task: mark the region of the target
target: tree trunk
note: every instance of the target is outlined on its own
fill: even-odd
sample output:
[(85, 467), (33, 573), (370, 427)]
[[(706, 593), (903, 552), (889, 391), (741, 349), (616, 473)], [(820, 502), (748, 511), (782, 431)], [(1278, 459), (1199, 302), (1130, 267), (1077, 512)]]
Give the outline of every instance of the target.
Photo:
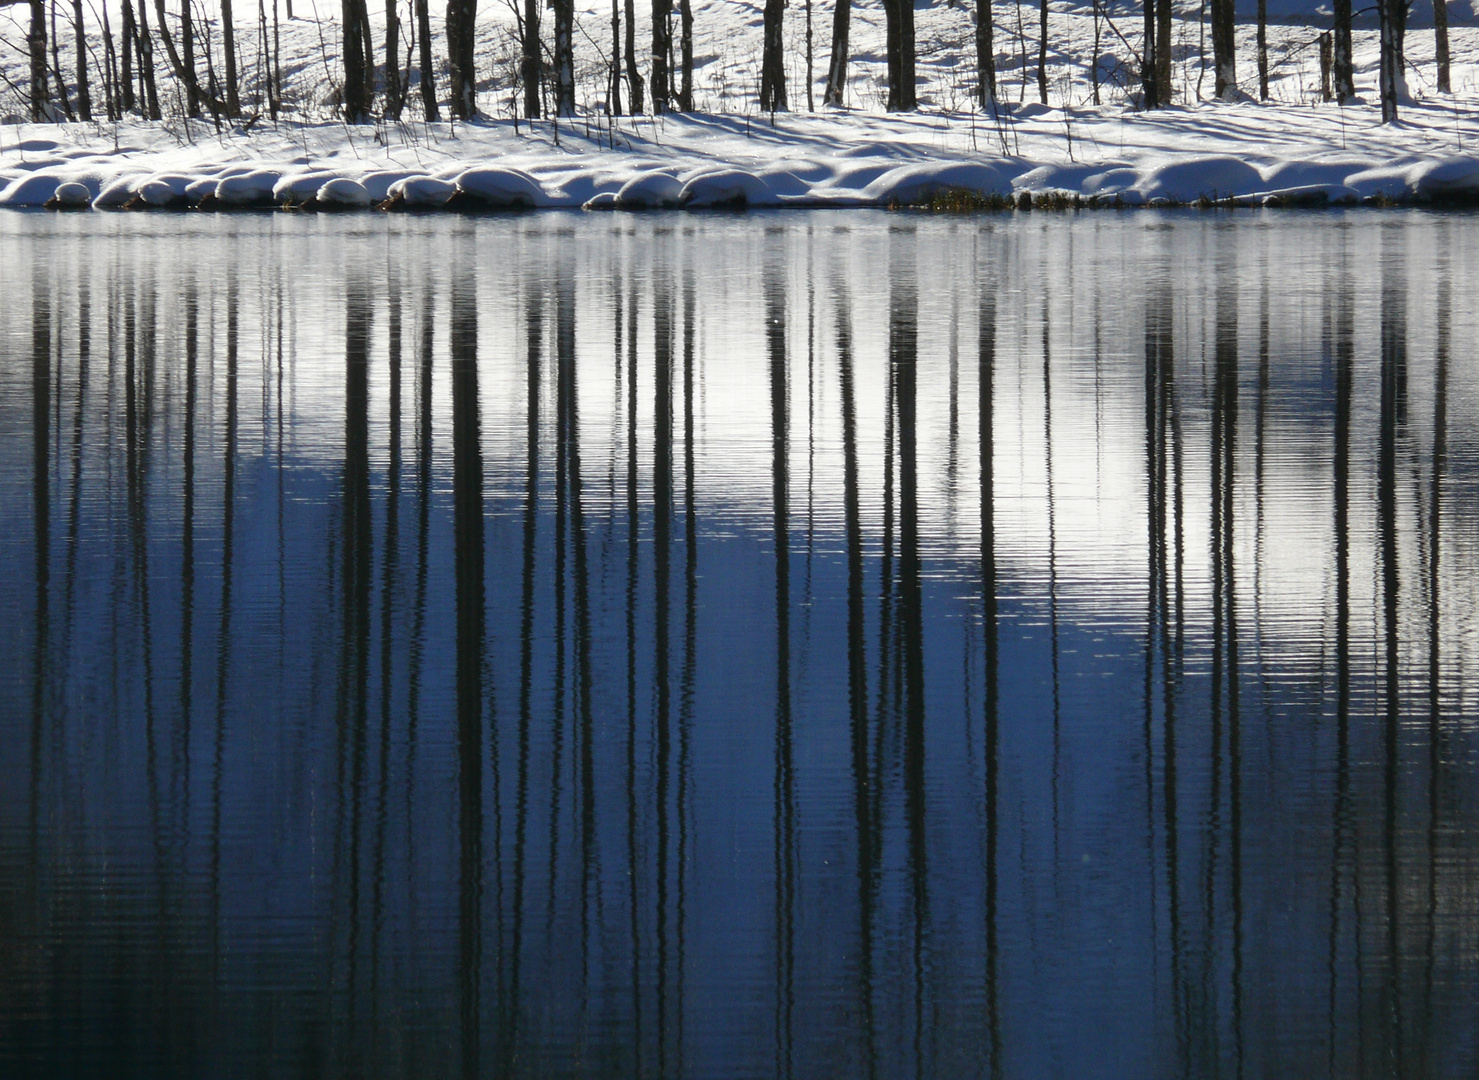
[(1450, 66), (1450, 58), (1447, 4), (1446, 0), (1433, 0), (1433, 8), (1437, 78), (1437, 91), (1441, 93), (1451, 93)]
[(1037, 80), (1041, 105), (1046, 105), (1048, 101), (1048, 82), (1046, 65), (1049, 24), (1049, 15), (1048, 0), (1040, 0), (1040, 18)]
[(915, 90), (914, 31), (912, 0), (885, 0), (887, 68), (889, 80), (887, 104), (888, 111), (912, 111), (916, 106)]
[(424, 110), (424, 117), (427, 122), (434, 122), (439, 119), (434, 72), (428, 0), (415, 0), (415, 15), (417, 22), (417, 32), (419, 39), (419, 81)]
[[(774, 112), (788, 109), (783, 52), (783, 30), (784, 0), (765, 0), (763, 11), (763, 39), (760, 96), (760, 108), (764, 111)], [(657, 3), (662, 0), (655, 0), (654, 11)]]
[(1267, 17), (1267, 0), (1258, 0), (1257, 9), (1257, 59), (1259, 76), (1260, 100), (1266, 101), (1269, 97), (1268, 80)]
[(693, 21), (692, 0), (679, 0), (679, 10), (681, 33), (680, 55), (681, 73), (678, 100), (678, 109), (690, 113), (693, 109)]
[(1234, 0), (1211, 0), (1211, 14), (1214, 69), (1214, 96), (1220, 100), (1226, 100), (1237, 93), (1234, 28)]
[[(824, 91), (823, 104), (840, 107), (844, 104), (844, 97), (849, 57), (849, 40), (851, 0), (834, 0), (834, 15), (827, 81)], [(989, 4), (989, 0), (978, 1)]]
[(449, 57), (450, 105), (453, 115), (461, 119), (470, 119), (476, 112), (476, 79), (474, 38), (476, 9), (476, 0), (448, 0), (446, 22)]
[[(809, 112), (815, 112), (814, 93), (814, 53), (812, 0), (805, 0), (805, 34), (807, 107)], [(687, 0), (681, 0), (686, 4)]]
[(612, 0), (611, 24), (612, 28), (612, 54), (610, 74), (610, 86), (608, 92), (608, 113), (614, 117), (622, 114), (622, 103), (621, 90), (622, 66), (621, 0)]
[(106, 4), (102, 4), (100, 9), (103, 39), (103, 65), (105, 108), (108, 119), (113, 122), (122, 118), (118, 100), (118, 60)]
[(141, 92), (148, 120), (157, 121), (161, 119), (161, 112), (158, 98), (156, 74), (153, 57), (153, 42), (148, 22), (147, 5), (141, 0), (138, 10), (138, 31), (137, 52), (140, 74)]
[(1331, 32), (1324, 32), (1319, 37), (1319, 45), (1321, 76), (1321, 87), (1322, 101), (1329, 102), (1333, 100), (1331, 72), (1333, 53), (1333, 41)]
[[(185, 87), (188, 102), (194, 103), (194, 110), (190, 115), (199, 116), (199, 103), (205, 103), (217, 119), (227, 111), (225, 103), (221, 102), (214, 94), (200, 87), (194, 65), (193, 52), (187, 52), (188, 64), (181, 57), (169, 32), (165, 14), (165, 0), (155, 0), (160, 35), (165, 48), (166, 55), (175, 76)], [(188, 20), (182, 18), (182, 35), (191, 28)], [(190, 0), (186, 0), (182, 5), (182, 14), (188, 13)]]
[(1093, 42), (1091, 61), (1090, 77), (1092, 90), (1092, 101), (1095, 106), (1101, 105), (1101, 84), (1099, 62), (1101, 39), (1101, 19), (1100, 0), (1092, 0)]
[(82, 0), (73, 0), (72, 7), (73, 13), (77, 79), (77, 107), (79, 118), (85, 122), (93, 120), (86, 56), (86, 41), (83, 15)]
[(274, 99), (276, 110), (273, 115), (274, 122), (277, 118), (277, 113), (282, 107), (282, 80), (279, 5), (278, 0), (272, 0), (273, 4), (273, 59), (272, 80), (274, 88)]
[(59, 36), (56, 19), (56, 8), (57, 0), (51, 0), (50, 17), (50, 45), (52, 57), (51, 72), (56, 82), (57, 95), (62, 112), (68, 122), (75, 122), (76, 117), (72, 109), (60, 63)]
[(1355, 98), (1352, 46), (1352, 13), (1351, 0), (1334, 0), (1333, 57), (1334, 96), (1337, 102), (1343, 104)]
[(530, 119), (538, 118), (541, 114), (540, 0), (525, 0), (522, 33), (521, 78), (523, 82), (525, 98), (525, 116)]
[(404, 102), (404, 91), (400, 80), (398, 0), (386, 0), (385, 57), (385, 96), (384, 115), (390, 120), (399, 120)]
[(122, 53), (118, 87), (120, 102), (120, 111), (125, 114), (132, 111), (135, 106), (135, 96), (133, 82), (133, 44), (136, 39), (135, 22), (131, 0), (123, 0), (122, 9), (121, 43)]
[(575, 86), (573, 56), (573, 39), (574, 7), (573, 0), (552, 0), (554, 15), (555, 112), (560, 116), (573, 116), (575, 112)]
[(221, 28), (225, 63), (224, 86), (226, 110), (228, 116), (235, 118), (240, 116), (239, 89), (232, 6), (231, 0), (221, 0)]
[(1398, 118), (1399, 82), (1402, 76), (1401, 67), (1402, 63), (1400, 25), (1401, 14), (1405, 14), (1405, 7), (1401, 0), (1377, 0), (1380, 35), (1379, 91), (1383, 123), (1394, 123)]
[(888, 91), (887, 106), (891, 110), (894, 106), (895, 92), (899, 79), (900, 58), (898, 9), (900, 0), (882, 0), (885, 17), (885, 46), (886, 74)]
[(635, 38), (635, 0), (625, 0), (626, 27), (625, 32), (625, 62), (629, 86), (632, 115), (641, 115), (644, 110), (644, 82), (636, 61)]
[(900, 79), (898, 91), (898, 110), (911, 111), (917, 109), (916, 64), (916, 38), (913, 0), (899, 0), (900, 54)]
[(1157, 86), (1158, 107), (1169, 107), (1173, 98), (1172, 75), (1172, 0), (1157, 0), (1156, 24), (1156, 60), (1155, 71)]
[[(669, 108), (670, 73), (669, 60), (671, 47), (670, 32), (670, 20), (672, 0), (652, 0), (652, 65), (650, 83), (654, 115), (666, 113)], [(775, 0), (767, 0), (765, 19), (769, 19), (770, 5)], [(763, 78), (762, 74), (762, 102), (764, 97)]]
[[(200, 116), (201, 95), (199, 90), (195, 62), (194, 36), (191, 0), (180, 0), (180, 42), (181, 54), (178, 58), (171, 56), (172, 66), (181, 67), (180, 80), (185, 84), (187, 117), (195, 118)], [(170, 55), (168, 29), (163, 13), (163, 5), (159, 4), (158, 12), (162, 38), (166, 41), (166, 54)], [(175, 64), (177, 58), (180, 64)]]
[(362, 123), (368, 118), (373, 95), (372, 73), (365, 64), (366, 46), (364, 26), (367, 19), (366, 0), (342, 0), (342, 24), (344, 77), (343, 94), (343, 118), (350, 123)]
[(1161, 104), (1158, 98), (1158, 85), (1156, 77), (1156, 33), (1157, 25), (1155, 0), (1143, 0), (1143, 17), (1142, 68), (1141, 73), (1143, 105), (1146, 110), (1157, 109)]
[(50, 103), (48, 69), (46, 54), (46, 29), (44, 0), (30, 0), (31, 14), (31, 24), (28, 39), (30, 66), (30, 117), (33, 122), (44, 122), (50, 119), (48, 115)]

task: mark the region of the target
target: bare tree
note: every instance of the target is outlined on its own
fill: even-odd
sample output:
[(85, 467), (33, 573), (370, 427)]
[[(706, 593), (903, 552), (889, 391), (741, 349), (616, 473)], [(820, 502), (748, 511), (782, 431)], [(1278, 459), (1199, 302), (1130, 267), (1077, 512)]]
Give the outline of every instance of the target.
[(1211, 15), (1214, 69), (1214, 95), (1219, 99), (1225, 99), (1237, 93), (1234, 16), (1234, 0), (1211, 0)]
[(670, 18), (673, 0), (652, 0), (652, 65), (650, 83), (654, 115), (668, 112), (671, 81), (669, 67), (671, 44)]
[(692, 0), (679, 0), (679, 8), (681, 40), (680, 54), (681, 74), (677, 106), (679, 110), (687, 112), (693, 110), (693, 21)]
[(448, 0), (446, 12), (446, 33), (448, 44), (450, 95), (450, 105), (453, 115), (461, 119), (471, 118), (476, 112), (475, 20), (476, 14), (476, 0)]
[(162, 118), (158, 97), (156, 75), (153, 54), (153, 43), (148, 23), (147, 7), (141, 0), (138, 10), (138, 36), (136, 47), (140, 75), (141, 93), (147, 118), (156, 121)]
[(612, 28), (612, 52), (610, 72), (610, 86), (608, 90), (608, 114), (615, 116), (622, 115), (621, 83), (622, 73), (621, 0), (612, 0), (611, 24)]
[(1040, 99), (1040, 103), (1046, 105), (1048, 101), (1048, 82), (1046, 66), (1047, 62), (1047, 49), (1049, 26), (1049, 15), (1048, 0), (1040, 0), (1039, 9), (1040, 13), (1038, 65), (1037, 72), (1037, 80)]
[(46, 56), (47, 34), (46, 29), (44, 0), (30, 0), (31, 22), (28, 40), (30, 67), (30, 117), (33, 122), (43, 122), (49, 119), (48, 66)]
[[(273, 63), (271, 77), (274, 89), (272, 98), (276, 110), (280, 110), (282, 106), (282, 89), (283, 85), (281, 63), (280, 22), (278, 0), (272, 0), (273, 21), (272, 25), (273, 45)], [(275, 110), (273, 116), (274, 121), (278, 118)]]
[(1394, 123), (1398, 118), (1399, 88), (1403, 80), (1402, 65), (1403, 61), (1402, 42), (1406, 11), (1405, 0), (1377, 0), (1380, 39), (1379, 92), (1383, 123)]
[(887, 107), (889, 111), (911, 111), (916, 108), (916, 89), (915, 40), (913, 10), (913, 0), (884, 0), (886, 23), (886, 42), (888, 85)]
[(1092, 91), (1092, 101), (1095, 106), (1101, 105), (1100, 53), (1102, 20), (1100, 4), (1101, 0), (1092, 0), (1093, 42), (1090, 63), (1090, 75)]
[(997, 101), (997, 81), (994, 54), (992, 0), (977, 0), (975, 38), (977, 61), (977, 102), (983, 110)]
[(121, 119), (122, 112), (117, 89), (119, 81), (117, 52), (111, 29), (107, 5), (103, 3), (100, 7), (103, 41), (103, 64), (105, 107), (109, 121), (116, 121)]
[(161, 35), (166, 45), (166, 53), (170, 58), (172, 67), (180, 70), (178, 78), (184, 85), (186, 93), (186, 111), (188, 117), (196, 118), (200, 116), (201, 95), (196, 75), (194, 35), (191, 0), (180, 0), (180, 55), (175, 55), (172, 50), (162, 1), (157, 4), (157, 12)]
[(389, 119), (399, 119), (404, 105), (404, 89), (401, 84), (399, 53), (400, 22), (398, 12), (398, 0), (386, 0), (385, 55), (385, 92), (384, 115)]
[(74, 42), (76, 58), (77, 84), (77, 108), (80, 119), (84, 121), (93, 120), (86, 54), (86, 40), (83, 16), (82, 0), (72, 0), (72, 15), (74, 26)]
[[(1156, 95), (1160, 107), (1167, 107), (1171, 104), (1173, 95), (1172, 78), (1172, 0), (1157, 0), (1156, 7), (1155, 62)], [(1226, 0), (1231, 4), (1234, 0)]]
[[(156, 13), (160, 34), (170, 66), (177, 80), (186, 88), (187, 102), (194, 103), (194, 110), (190, 115), (199, 116), (199, 103), (205, 103), (217, 119), (230, 110), (214, 93), (203, 88), (199, 84), (194, 63), (193, 44), (187, 45), (187, 59), (183, 59), (170, 34), (165, 16), (165, 0), (155, 0)], [(184, 0), (182, 7), (182, 37), (190, 31), (189, 12), (189, 0)]]
[(134, 14), (131, 0), (123, 0), (122, 8), (121, 45), (121, 69), (118, 81), (120, 104), (120, 112), (125, 113), (131, 112), (135, 106), (135, 98), (133, 82), (133, 46), (136, 39), (136, 30)]
[[(783, 21), (785, 0), (765, 0), (763, 9), (761, 81), (760, 88), (760, 108), (765, 111), (780, 111), (788, 109), (787, 91), (784, 67), (783, 40)], [(897, 4), (900, 0), (885, 0)], [(658, 2), (663, 0), (654, 0), (654, 10)]]
[(225, 64), (225, 102), (227, 114), (233, 118), (240, 116), (238, 76), (232, 5), (232, 0), (221, 0), (221, 26)]
[(635, 0), (625, 0), (626, 27), (625, 32), (625, 63), (629, 85), (631, 111), (635, 116), (644, 112), (644, 82), (636, 61), (635, 40)]
[(807, 106), (809, 112), (815, 112), (814, 93), (814, 51), (813, 28), (813, 13), (812, 0), (805, 0), (805, 43), (806, 65), (806, 84)]
[(1260, 100), (1267, 100), (1269, 96), (1268, 79), (1267, 16), (1267, 0), (1258, 0), (1257, 7), (1257, 58), (1259, 78), (1259, 92)]
[(1143, 39), (1141, 60), (1142, 64), (1141, 73), (1143, 107), (1148, 110), (1160, 107), (1162, 103), (1159, 99), (1156, 72), (1156, 9), (1155, 0), (1143, 0)]
[(573, 116), (575, 112), (575, 87), (573, 49), (574, 5), (573, 0), (550, 0), (554, 13), (554, 51), (555, 111), (558, 116)]
[(1352, 37), (1352, 13), (1351, 0), (1334, 0), (1333, 51), (1332, 67), (1334, 79), (1334, 95), (1337, 102), (1343, 104), (1355, 97), (1353, 70)]
[(364, 122), (368, 117), (373, 99), (373, 57), (369, 32), (368, 10), (366, 0), (342, 0), (342, 14), (343, 60), (345, 76), (343, 91), (343, 116), (350, 123)]
[[(433, 122), (439, 120), (439, 113), (436, 94), (428, 0), (414, 0), (414, 6), (419, 44), (419, 82), (424, 111), (424, 117), (427, 122)], [(289, 2), (289, 16), (291, 19), (291, 6)]]
[(61, 70), (59, 41), (60, 37), (57, 25), (57, 0), (51, 0), (50, 15), (50, 45), (52, 57), (52, 73), (55, 79), (59, 104), (63, 114), (69, 122), (75, 122), (76, 117), (72, 109), (66, 87), (66, 82)]
[(540, 36), (540, 0), (526, 0), (522, 22), (521, 57), (521, 75), (525, 96), (525, 116), (531, 119), (538, 118), (541, 114), (540, 79), (541, 75)]
[(1433, 8), (1437, 78), (1437, 91), (1441, 93), (1451, 93), (1450, 64), (1450, 57), (1447, 4), (1446, 0), (1433, 0)]
[[(843, 106), (849, 56), (849, 43), (851, 0), (834, 0), (834, 11), (831, 46), (827, 79), (823, 97), (823, 105)], [(988, 4), (989, 0), (979, 0)]]

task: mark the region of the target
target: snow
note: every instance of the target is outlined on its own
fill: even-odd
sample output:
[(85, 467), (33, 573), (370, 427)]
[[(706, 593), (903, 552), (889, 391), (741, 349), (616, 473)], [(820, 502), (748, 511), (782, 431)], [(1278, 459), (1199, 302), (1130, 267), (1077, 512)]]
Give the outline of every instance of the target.
[[(1406, 36), (1413, 93), (1399, 124), (1382, 126), (1375, 103), (1376, 34), (1368, 27), (1355, 34), (1358, 102), (1342, 107), (1320, 101), (1316, 37), (1329, 18), (1294, 0), (1269, 7), (1291, 21), (1270, 26), (1271, 101), (1210, 101), (1212, 75), (1199, 50), (1198, 6), (1178, 3), (1174, 107), (1149, 113), (1136, 110), (1133, 48), (1138, 42), (1138, 8), (1112, 4), (1106, 8), (1122, 40), (1102, 24), (1096, 48), (1091, 7), (1053, 0), (1048, 105), (1036, 101), (1035, 9), (1019, 28), (1010, 5), (994, 3), (1000, 105), (986, 112), (973, 108), (973, 7), (941, 2), (918, 7), (921, 111), (912, 115), (882, 113), (882, 10), (868, 2), (855, 5), (847, 108), (807, 112), (801, 6), (787, 8), (792, 114), (755, 111), (753, 70), (759, 53), (759, 8), (749, 0), (696, 0), (696, 113), (658, 117), (606, 117), (599, 49), (607, 5), (578, 0), (580, 53), (581, 117), (531, 122), (512, 118), (513, 86), (494, 74), (479, 87), (484, 116), (471, 123), (423, 122), (415, 85), (402, 121), (355, 126), (331, 118), (338, 28), (316, 16), (282, 23), (285, 115), (268, 120), (248, 73), (245, 99), (257, 118), (232, 130), (173, 114), (162, 122), (0, 124), (0, 207), (81, 206), (80, 186), (95, 209), (258, 208), (271, 206), (475, 210), (894, 206), (920, 203), (942, 193), (967, 192), (994, 200), (1041, 196), (1125, 206), (1214, 201), (1256, 205), (1479, 200), (1479, 33), (1466, 6), (1452, 5), (1453, 96), (1432, 92), (1432, 34), (1418, 18)], [(484, 3), (478, 39), (485, 70), (510, 72), (508, 11)], [(24, 85), (25, 56), (2, 43), (23, 40), (22, 7), (0, 9), (0, 85)], [(820, 102), (831, 8), (816, 5), (813, 98)], [(1252, 26), (1237, 28), (1242, 89), (1257, 88)], [(19, 110), (14, 91), (0, 92), (0, 115)], [(251, 56), (253, 27), (241, 24), (239, 52)], [(1090, 72), (1101, 72), (1100, 105), (1093, 105)]]

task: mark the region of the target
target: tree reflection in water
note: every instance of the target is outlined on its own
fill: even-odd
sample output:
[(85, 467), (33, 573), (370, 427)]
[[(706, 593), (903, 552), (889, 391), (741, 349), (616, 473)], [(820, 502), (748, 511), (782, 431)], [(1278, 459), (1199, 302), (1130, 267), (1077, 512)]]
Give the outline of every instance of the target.
[(839, 214), (778, 218), (416, 219), (282, 231), (272, 219), (194, 219), (181, 241), (124, 218), (88, 238), (56, 219), (6, 218), (9, 366), (0, 377), (0, 509), (6, 517), (0, 824), (0, 1062), (6, 1075), (280, 1073), (368, 1076), (727, 1075), (1466, 1075), (1479, 1063), (1466, 1027), (1478, 996), (1473, 712), (1476, 415), (1463, 363), (1479, 328), (1454, 295), (1479, 261), (1466, 220), (1413, 214), (924, 218)]

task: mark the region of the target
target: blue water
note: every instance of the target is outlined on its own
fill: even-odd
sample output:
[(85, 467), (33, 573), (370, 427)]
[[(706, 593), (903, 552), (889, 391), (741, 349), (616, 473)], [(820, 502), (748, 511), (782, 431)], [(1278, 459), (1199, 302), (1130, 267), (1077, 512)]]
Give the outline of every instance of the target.
[(6, 215), (0, 225), (0, 1074), (9, 1077), (1034, 1077), (1473, 1076), (1479, 1069), (1478, 495), (1479, 319), (1469, 299), (1479, 267), (1479, 218), (1369, 212), (930, 216), (879, 213), (350, 219), (280, 215)]

